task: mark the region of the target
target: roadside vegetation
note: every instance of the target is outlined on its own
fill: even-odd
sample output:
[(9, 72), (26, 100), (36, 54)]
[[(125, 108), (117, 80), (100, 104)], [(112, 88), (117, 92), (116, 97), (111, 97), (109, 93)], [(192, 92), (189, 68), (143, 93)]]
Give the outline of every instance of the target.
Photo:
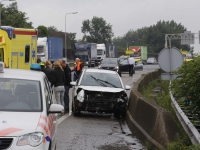
[(173, 80), (172, 84), (172, 88), (174, 97), (179, 100), (183, 99), (185, 107), (187, 107), (190, 112), (191, 113), (197, 117), (197, 118), (199, 122), (200, 116), (200, 91), (199, 93), (200, 89), (200, 57), (198, 56), (199, 57), (195, 57), (192, 61), (186, 62), (184, 62), (181, 68), (178, 71), (174, 72), (180, 76), (175, 80)]
[[(159, 77), (159, 79), (152, 81), (147, 87), (143, 88), (142, 93), (143, 96), (152, 101), (153, 101), (164, 108), (168, 111), (172, 112), (172, 113), (177, 124), (181, 132), (181, 135), (177, 135), (176, 140), (173, 142), (166, 145), (166, 149), (169, 150), (199, 150), (200, 148), (200, 146), (193, 146), (189, 138), (182, 127), (178, 120), (174, 111), (171, 105), (171, 101), (169, 93), (169, 81), (162, 81)], [(147, 147), (148, 149), (148, 146)]]

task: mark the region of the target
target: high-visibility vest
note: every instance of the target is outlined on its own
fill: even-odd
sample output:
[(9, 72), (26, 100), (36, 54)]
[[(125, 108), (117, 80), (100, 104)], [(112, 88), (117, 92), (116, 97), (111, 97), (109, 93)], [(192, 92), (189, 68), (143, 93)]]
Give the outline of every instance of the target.
[(82, 69), (81, 66), (82, 62), (78, 62), (77, 67), (77, 71), (80, 71)]

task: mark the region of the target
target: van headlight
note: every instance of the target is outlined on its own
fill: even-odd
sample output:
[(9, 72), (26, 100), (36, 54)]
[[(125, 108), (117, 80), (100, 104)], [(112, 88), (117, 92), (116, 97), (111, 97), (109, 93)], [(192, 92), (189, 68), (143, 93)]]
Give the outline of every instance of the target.
[(85, 63), (88, 64), (88, 62)]
[(114, 68), (118, 70), (120, 68), (117, 66)]
[(101, 69), (101, 66), (99, 64), (98, 69)]
[(44, 136), (43, 133), (38, 133), (40, 132), (36, 133), (38, 132), (35, 133), (27, 134), (19, 137), (17, 144), (19, 146), (29, 145), (33, 147), (35, 147), (41, 144)]

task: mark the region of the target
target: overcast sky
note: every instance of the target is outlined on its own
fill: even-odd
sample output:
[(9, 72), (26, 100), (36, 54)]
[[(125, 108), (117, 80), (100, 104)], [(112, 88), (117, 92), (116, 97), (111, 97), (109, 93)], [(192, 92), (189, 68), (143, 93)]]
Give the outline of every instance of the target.
[[(95, 16), (104, 18), (105, 20), (113, 26), (113, 31), (115, 36), (122, 36), (127, 33), (131, 29), (136, 30), (143, 27), (152, 25), (157, 23), (157, 21), (162, 20), (168, 21), (173, 20), (178, 23), (180, 23), (186, 27), (188, 31), (192, 31), (194, 33), (198, 33), (200, 29), (200, 0), (16, 0), (18, 4), (18, 9), (23, 12), (27, 13), (27, 17), (29, 17), (29, 21), (33, 22), (33, 26), (36, 28), (38, 25), (51, 26), (55, 26), (59, 30), (65, 31), (65, 14), (72, 12), (79, 12), (76, 14), (68, 14), (66, 17), (66, 32), (73, 32), (77, 33), (77, 39), (81, 39), (83, 35), (81, 32), (82, 21), (86, 19), (91, 19)], [(198, 40), (196, 40), (195, 50), (196, 52), (199, 45)], [(2, 3), (6, 5), (10, 3), (10, 2), (3, 1)]]

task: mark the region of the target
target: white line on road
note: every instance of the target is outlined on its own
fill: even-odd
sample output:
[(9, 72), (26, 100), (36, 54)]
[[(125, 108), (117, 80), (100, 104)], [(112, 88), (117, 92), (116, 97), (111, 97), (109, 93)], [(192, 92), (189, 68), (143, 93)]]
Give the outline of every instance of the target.
[(57, 120), (58, 124), (59, 124), (69, 117), (69, 113), (67, 113), (61, 117)]

